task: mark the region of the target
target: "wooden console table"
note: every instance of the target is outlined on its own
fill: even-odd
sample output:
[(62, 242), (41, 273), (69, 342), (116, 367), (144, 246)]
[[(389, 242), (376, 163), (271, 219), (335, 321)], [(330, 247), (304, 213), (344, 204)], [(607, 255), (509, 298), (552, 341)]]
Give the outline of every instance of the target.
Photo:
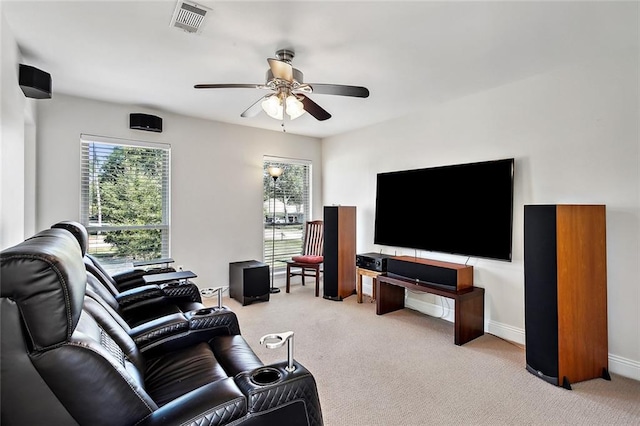
[(455, 309), (454, 328), (455, 332), (454, 341), (455, 345), (462, 345), (484, 334), (484, 288), (476, 287), (471, 287), (456, 291), (423, 284), (418, 285), (413, 280), (389, 276), (382, 274), (374, 278), (374, 284), (376, 288), (376, 314), (381, 315), (404, 308), (405, 288), (413, 291), (429, 293), (455, 300)]
[[(357, 297), (357, 303), (363, 303), (362, 281), (362, 277), (366, 276), (370, 277), (374, 279), (382, 273), (379, 272), (358, 267), (356, 267), (357, 281), (356, 285)], [(375, 301), (376, 297), (376, 290), (375, 279), (372, 286), (372, 298), (371, 302)]]

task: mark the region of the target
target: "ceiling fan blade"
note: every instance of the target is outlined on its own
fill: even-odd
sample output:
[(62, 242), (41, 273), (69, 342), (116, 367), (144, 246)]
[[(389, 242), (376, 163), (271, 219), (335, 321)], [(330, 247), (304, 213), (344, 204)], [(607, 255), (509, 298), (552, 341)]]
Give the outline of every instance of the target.
[(315, 118), (320, 121), (324, 121), (332, 117), (330, 113), (329, 113), (309, 98), (305, 96), (300, 96), (299, 98), (301, 102), (302, 102), (304, 106), (304, 110)]
[(313, 94), (319, 94), (338, 95), (365, 98), (369, 96), (369, 91), (366, 87), (359, 86), (341, 85), (329, 84), (306, 83), (306, 85), (310, 86)]
[(271, 58), (267, 59), (272, 73), (275, 78), (291, 82), (293, 79), (293, 68), (290, 63)]
[(269, 87), (263, 84), (197, 84), (193, 87), (197, 89), (226, 88), (236, 88), (269, 89)]
[(267, 95), (263, 97), (262, 97), (248, 108), (241, 114), (241, 117), (248, 118), (254, 117), (262, 111), (261, 102), (267, 98), (272, 95)]

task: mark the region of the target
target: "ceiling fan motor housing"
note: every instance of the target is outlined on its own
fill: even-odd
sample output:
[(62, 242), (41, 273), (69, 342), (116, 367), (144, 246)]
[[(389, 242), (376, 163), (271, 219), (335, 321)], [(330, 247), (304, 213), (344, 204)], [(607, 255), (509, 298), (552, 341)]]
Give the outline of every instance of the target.
[(285, 49), (279, 49), (281, 50), (276, 51), (276, 57), (278, 60), (286, 62), (290, 64), (291, 62), (295, 56), (295, 54), (293, 50)]
[[(292, 68), (293, 80), (297, 82), (298, 83), (303, 83), (303, 73), (297, 69), (296, 68)], [(268, 83), (275, 79), (272, 70), (268, 69), (266, 73), (266, 82)]]

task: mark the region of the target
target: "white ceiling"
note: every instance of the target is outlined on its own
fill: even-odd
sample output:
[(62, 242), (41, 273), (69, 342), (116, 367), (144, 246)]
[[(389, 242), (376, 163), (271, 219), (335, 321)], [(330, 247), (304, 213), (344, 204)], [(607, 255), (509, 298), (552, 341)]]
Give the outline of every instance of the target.
[(275, 50), (286, 47), (296, 51), (293, 66), (304, 73), (304, 82), (367, 86), (371, 94), (367, 99), (315, 94), (309, 97), (334, 116), (322, 123), (307, 114), (285, 124), (287, 133), (326, 137), (402, 116), (444, 101), (508, 83), (599, 55), (629, 54), (631, 36), (624, 33), (635, 26), (616, 24), (634, 18), (637, 38), (637, 16), (628, 17), (628, 9), (618, 8), (611, 2), (546, 2), (372, 1), (323, 2), (299, 1), (203, 1), (198, 3), (211, 9), (200, 34), (192, 34), (169, 26), (177, 1), (2, 1), (2, 11), (20, 47), (24, 63), (51, 73), (54, 94), (66, 94), (132, 105), (132, 113), (138, 108), (150, 108), (218, 121), (279, 131), (282, 124), (263, 113), (253, 118), (241, 118), (239, 114), (266, 93), (257, 89), (193, 89), (195, 83), (264, 83), (268, 57), (275, 57)]

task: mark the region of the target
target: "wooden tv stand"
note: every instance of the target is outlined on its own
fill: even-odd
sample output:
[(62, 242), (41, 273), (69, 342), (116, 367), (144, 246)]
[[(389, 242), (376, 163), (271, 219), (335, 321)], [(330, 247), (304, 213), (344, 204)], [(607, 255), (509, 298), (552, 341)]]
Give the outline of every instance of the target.
[(454, 344), (462, 345), (484, 334), (484, 288), (470, 286), (460, 290), (450, 290), (424, 284), (417, 284), (409, 278), (391, 277), (386, 274), (382, 274), (374, 278), (374, 284), (376, 288), (376, 314), (381, 315), (404, 308), (405, 289), (434, 294), (455, 300), (454, 337)]

